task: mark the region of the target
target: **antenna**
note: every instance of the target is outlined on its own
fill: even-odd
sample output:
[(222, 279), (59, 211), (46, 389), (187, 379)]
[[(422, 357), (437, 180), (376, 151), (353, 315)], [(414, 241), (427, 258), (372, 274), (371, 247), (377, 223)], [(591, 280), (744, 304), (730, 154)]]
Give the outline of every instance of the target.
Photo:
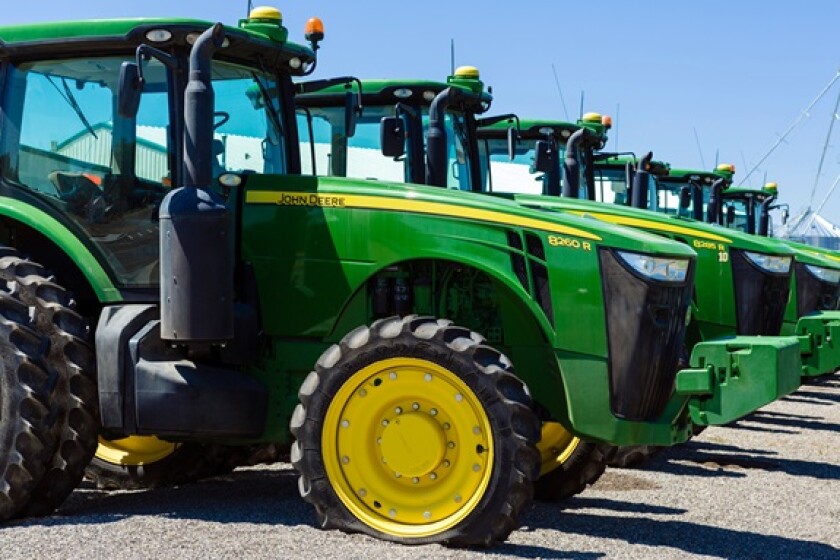
[(716, 148), (715, 155), (715, 163), (714, 165), (715, 169), (716, 169), (719, 163), (719, 148)]
[(583, 116), (584, 100), (585, 94), (584, 90), (581, 90), (580, 99), (580, 112), (579, 117), (581, 120)]
[(566, 120), (570, 121), (564, 98), (562, 92), (559, 79), (554, 63), (551, 65), (556, 85), (561, 102)]
[(253, 8), (253, 4), (252, 0), (248, 0), (247, 5), (247, 12), (246, 16), (249, 16)]
[(451, 68), (450, 75), (455, 75), (455, 45), (454, 38), (450, 38), (450, 56)]
[[(744, 169), (748, 169), (748, 166), (743, 150), (741, 150), (740, 153), (744, 167)], [(751, 188), (752, 184), (751, 178), (747, 183)], [(765, 172), (765, 180), (766, 178), (766, 170)], [(766, 184), (766, 179), (764, 183), (761, 184)]]
[(613, 127), (614, 135), (614, 150), (619, 152), (618, 143), (618, 135), (617, 124), (621, 121), (620, 116), (620, 103), (617, 103), (616, 110), (616, 122)]
[(697, 132), (696, 127), (693, 127), (693, 131), (697, 149), (701, 160), (702, 167), (705, 171), (707, 169), (701, 146)]

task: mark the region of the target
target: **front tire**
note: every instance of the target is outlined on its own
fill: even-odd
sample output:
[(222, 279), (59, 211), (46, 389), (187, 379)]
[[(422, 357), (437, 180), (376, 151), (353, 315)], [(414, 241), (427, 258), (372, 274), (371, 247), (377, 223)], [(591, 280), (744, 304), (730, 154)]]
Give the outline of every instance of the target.
[(533, 497), (533, 482), (539, 473), (539, 455), (535, 446), (539, 436), (539, 422), (533, 412), (526, 387), (512, 373), (508, 359), (490, 346), (477, 334), (442, 320), (412, 317), (379, 320), (370, 327), (359, 327), (325, 352), (302, 385), (290, 428), (295, 438), (291, 453), (292, 463), (299, 473), (299, 489), (304, 499), (314, 505), (320, 527), (362, 533), (406, 544), (442, 543), (459, 546), (486, 546), (507, 538)]
[(624, 446), (615, 448), (608, 462), (608, 466), (616, 468), (626, 468), (631, 469), (640, 468), (650, 459), (665, 448), (661, 446), (647, 445), (636, 445), (634, 446)]

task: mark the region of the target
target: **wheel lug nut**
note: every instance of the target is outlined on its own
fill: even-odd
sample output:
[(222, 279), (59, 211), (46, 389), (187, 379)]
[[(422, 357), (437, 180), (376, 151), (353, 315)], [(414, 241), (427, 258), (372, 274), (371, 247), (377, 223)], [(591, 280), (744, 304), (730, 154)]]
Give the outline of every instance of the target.
[(389, 422), (387, 419), (383, 419), (385, 420), (382, 420), (382, 426), (388, 426)]
[(363, 488), (358, 491), (358, 495), (363, 498), (367, 495), (367, 493), (365, 489)]
[(397, 378), (397, 374), (396, 372), (392, 372), (389, 374), (389, 378), (392, 380), (394, 380)]
[(341, 421), (341, 427), (345, 428), (349, 427), (350, 423), (348, 419), (347, 421), (346, 419)]
[(419, 403), (415, 402), (412, 405), (412, 409), (415, 410), (419, 410), (420, 406)]
[(481, 466), (479, 464), (475, 464), (472, 466), (472, 470), (475, 472), (477, 472), (481, 470)]
[(449, 423), (444, 423), (443, 425), (443, 429), (445, 430), (449, 430), (451, 427)]
[(448, 468), (450, 465), (451, 464), (449, 460), (444, 460), (442, 463), (443, 466)]
[(474, 426), (476, 427), (473, 427), (473, 432), (475, 435), (479, 435), (481, 433), (481, 429), (478, 426)]
[(432, 376), (430, 373), (426, 373), (424, 376), (424, 380), (427, 382), (429, 382), (432, 380)]
[(400, 473), (396, 472), (394, 474), (395, 478), (400, 479), (402, 475)]
[(419, 482), (419, 478), (417, 477), (413, 477), (412, 479), (412, 483), (414, 484), (418, 484)]
[(463, 399), (463, 395), (459, 393), (458, 392), (455, 396), (455, 400), (458, 402), (461, 402)]
[(347, 464), (350, 462), (350, 458), (347, 456), (343, 456), (341, 460), (343, 464)]
[(396, 517), (397, 513), (397, 511), (393, 508), (389, 510), (389, 516), (393, 518)]
[(430, 519), (431, 517), (431, 512), (427, 511), (423, 513), (423, 517), (426, 519)]
[(433, 472), (429, 474), (429, 478), (432, 480), (436, 480), (437, 476), (436, 473)]
[(447, 447), (450, 449), (454, 449), (455, 447), (455, 443), (451, 441), (449, 443), (448, 441)]
[(400, 407), (396, 407), (395, 409), (395, 413), (398, 415), (402, 414), (402, 408)]
[(429, 413), (430, 413), (431, 416), (436, 416), (438, 412), (435, 408), (432, 408)]

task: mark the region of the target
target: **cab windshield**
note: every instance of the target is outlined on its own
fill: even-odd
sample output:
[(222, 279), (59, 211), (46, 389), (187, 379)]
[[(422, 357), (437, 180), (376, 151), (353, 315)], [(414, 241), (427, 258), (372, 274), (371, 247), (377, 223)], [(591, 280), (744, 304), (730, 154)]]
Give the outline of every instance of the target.
[[(352, 136), (346, 129), (345, 106), (332, 107), (311, 107), (298, 109), (297, 114), (303, 173), (307, 174), (346, 177), (396, 182), (411, 182), (411, 166), (424, 166), (426, 162), (413, 160), (411, 144), (416, 138), (407, 133), (405, 141), (405, 154), (397, 159), (383, 156), (379, 127), (383, 118), (397, 116), (397, 106), (364, 106), (362, 115), (358, 118)], [(469, 152), (469, 129), (465, 114), (449, 110), (445, 116), (445, 127), (447, 135), (448, 159), (447, 188), (461, 190), (471, 190), (471, 160)], [(419, 116), (424, 154), (426, 133), (428, 129), (428, 107), (412, 107), (415, 114)], [(412, 130), (409, 121), (411, 115), (401, 110), (400, 115), (406, 122), (406, 130)]]

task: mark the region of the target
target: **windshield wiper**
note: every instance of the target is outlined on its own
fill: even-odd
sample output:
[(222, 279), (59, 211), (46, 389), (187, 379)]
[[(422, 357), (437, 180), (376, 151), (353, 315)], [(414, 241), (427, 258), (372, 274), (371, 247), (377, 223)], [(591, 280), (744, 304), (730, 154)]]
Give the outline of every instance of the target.
[(81, 108), (78, 104), (67, 83), (65, 78), (61, 78), (63, 87), (63, 91), (56, 85), (51, 76), (46, 75), (47, 80), (50, 82), (59, 94), (68, 104), (74, 111), (89, 133), (96, 139), (99, 138), (93, 129)]

